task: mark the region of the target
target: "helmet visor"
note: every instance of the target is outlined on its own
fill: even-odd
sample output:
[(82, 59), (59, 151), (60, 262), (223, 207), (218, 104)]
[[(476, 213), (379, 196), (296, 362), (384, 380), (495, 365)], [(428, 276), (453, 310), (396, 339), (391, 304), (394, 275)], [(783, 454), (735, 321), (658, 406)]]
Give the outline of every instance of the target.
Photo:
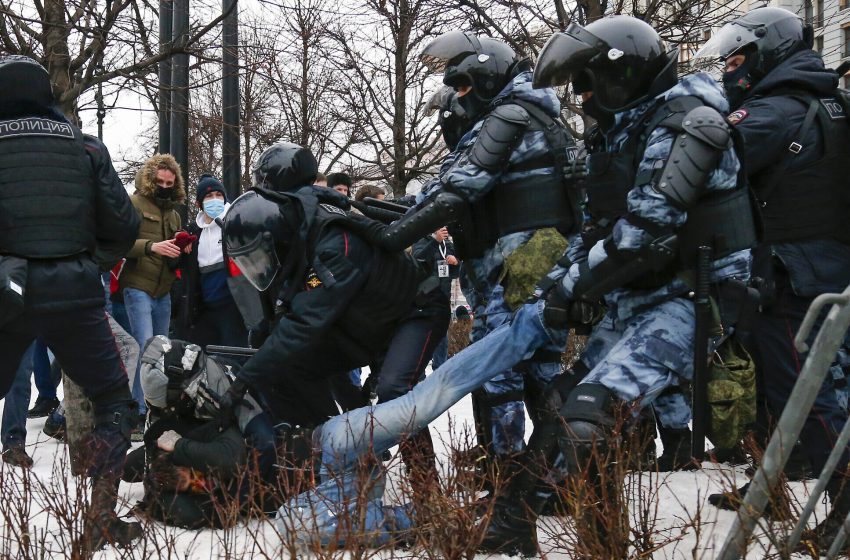
[(268, 232), (263, 232), (246, 244), (237, 248), (227, 247), (228, 256), (232, 258), (245, 277), (253, 287), (260, 291), (264, 291), (268, 289), (274, 280), (280, 268), (280, 264), (276, 252), (272, 235)]
[(695, 61), (706, 62), (722, 61), (748, 45), (754, 43), (765, 34), (763, 25), (748, 26), (739, 22), (734, 22), (724, 25), (694, 56)]
[(427, 45), (420, 56), (421, 60), (430, 71), (436, 73), (444, 72), (449, 62), (459, 57), (471, 55), (481, 51), (481, 46), (476, 36), (469, 33), (457, 30), (444, 33)]
[(588, 62), (594, 57), (604, 51), (605, 43), (579, 25), (571, 24), (566, 31), (554, 34), (545, 45), (537, 61), (533, 76), (533, 88), (541, 88), (559, 86), (570, 82), (585, 69)]

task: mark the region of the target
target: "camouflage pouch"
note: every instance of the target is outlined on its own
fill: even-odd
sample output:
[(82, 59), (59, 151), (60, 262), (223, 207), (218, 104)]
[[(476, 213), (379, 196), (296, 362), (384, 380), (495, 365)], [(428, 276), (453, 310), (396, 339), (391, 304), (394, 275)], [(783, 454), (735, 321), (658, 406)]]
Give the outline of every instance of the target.
[(504, 296), (507, 304), (512, 311), (516, 309), (524, 303), (533, 292), (537, 282), (547, 274), (564, 253), (568, 245), (567, 240), (554, 228), (545, 228), (537, 231), (527, 243), (520, 247), (508, 256), (505, 261), (505, 267), (506, 275), (503, 284), (505, 288)]
[(734, 337), (729, 337), (717, 350), (709, 367), (708, 394), (708, 425), (707, 436), (718, 449), (731, 449), (739, 442), (750, 425), (754, 424), (756, 417), (756, 396), (755, 365), (751, 357), (743, 347)]

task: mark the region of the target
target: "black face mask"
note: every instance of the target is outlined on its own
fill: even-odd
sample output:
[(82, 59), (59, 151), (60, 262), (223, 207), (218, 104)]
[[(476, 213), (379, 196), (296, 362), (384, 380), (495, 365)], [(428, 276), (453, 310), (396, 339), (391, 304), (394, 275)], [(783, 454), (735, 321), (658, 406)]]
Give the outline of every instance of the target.
[(594, 119), (598, 123), (600, 130), (605, 131), (609, 129), (613, 126), (615, 120), (613, 114), (605, 110), (598, 104), (595, 96), (591, 96), (588, 100), (582, 102), (582, 109), (586, 115)]
[(737, 109), (744, 101), (755, 84), (755, 80), (750, 76), (751, 66), (750, 59), (755, 57), (748, 57), (743, 64), (733, 71), (724, 73), (722, 79), (723, 87), (730, 105), (731, 110)]
[(475, 122), (484, 111), (489, 104), (489, 102), (482, 101), (474, 92), (470, 92), (465, 95), (457, 99), (458, 102), (468, 116), (471, 122)]
[(173, 187), (169, 188), (157, 186), (155, 194), (155, 198), (162, 200), (170, 200), (172, 197), (174, 189)]

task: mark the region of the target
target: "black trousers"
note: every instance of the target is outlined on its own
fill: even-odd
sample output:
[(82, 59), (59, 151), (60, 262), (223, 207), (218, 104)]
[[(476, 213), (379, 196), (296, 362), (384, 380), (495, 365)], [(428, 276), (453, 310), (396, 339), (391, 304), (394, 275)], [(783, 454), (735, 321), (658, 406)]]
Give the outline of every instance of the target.
[[(758, 367), (763, 389), (772, 413), (778, 416), (784, 409), (807, 356), (798, 354), (792, 342), (813, 299), (794, 294), (788, 281), (777, 282), (777, 296), (775, 302), (760, 313), (753, 331), (751, 344), (756, 350), (754, 358)], [(807, 418), (800, 436), (804, 450), (816, 474), (820, 473), (843, 425), (848, 416), (839, 405), (834, 386), (827, 377)], [(846, 469), (850, 460), (850, 450), (845, 449), (838, 470)], [(822, 323), (825, 312), (817, 322), (807, 342), (812, 343)]]
[(17, 368), (23, 354), (38, 335), (52, 351), (68, 376), (81, 387), (88, 398), (93, 399), (104, 394), (128, 387), (128, 377), (121, 360), (117, 345), (108, 322), (104, 308), (92, 307), (58, 312), (42, 312), (27, 310), (24, 315), (0, 329), (0, 396), (5, 396), (11, 386)]

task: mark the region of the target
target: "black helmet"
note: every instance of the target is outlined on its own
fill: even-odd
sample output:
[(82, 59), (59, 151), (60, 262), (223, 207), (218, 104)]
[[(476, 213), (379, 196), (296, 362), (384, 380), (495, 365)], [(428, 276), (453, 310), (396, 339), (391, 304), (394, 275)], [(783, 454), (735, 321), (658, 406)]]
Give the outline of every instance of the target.
[(299, 145), (287, 142), (278, 142), (265, 150), (260, 156), (252, 169), (254, 187), (262, 187), (281, 192), (291, 191), (303, 186), (313, 184), (318, 172), (318, 164), (310, 150)]
[(764, 7), (755, 9), (725, 25), (696, 53), (695, 59), (723, 60), (735, 54), (747, 54), (748, 58), (754, 56), (749, 65), (751, 75), (758, 80), (794, 53), (812, 46), (810, 30), (805, 29), (800, 19), (793, 13), (782, 8)]
[(557, 86), (572, 82), (577, 91), (593, 91), (595, 103), (604, 111), (614, 113), (629, 109), (662, 93), (677, 84), (676, 63), (679, 54), (675, 49), (668, 51), (657, 32), (644, 21), (629, 16), (617, 15), (596, 20), (586, 27), (573, 23), (567, 29), (552, 36), (541, 51), (534, 74), (534, 88)]
[(456, 92), (450, 86), (443, 86), (431, 99), (426, 106), (426, 111), (431, 112), (435, 110), (438, 111), (438, 122), (445, 143), (450, 150), (454, 151), (463, 135), (470, 130), (473, 124), (463, 107), (459, 103)]
[(234, 201), (225, 217), (222, 238), (225, 252), (234, 262), (249, 282), (259, 291), (265, 291), (271, 286), (278, 274), (285, 255), (287, 235), (285, 225), (286, 220), (282, 205), (266, 198), (256, 191), (249, 191), (239, 197)]
[[(519, 59), (513, 49), (505, 43), (488, 37), (478, 37), (471, 33), (460, 31), (450, 31), (439, 36), (426, 47), (421, 56), (422, 61), (432, 72), (444, 72), (443, 83), (453, 88), (464, 86), (472, 86), (472, 91), (463, 97), (473, 96), (469, 101), (474, 99), (475, 113), (479, 113), (485, 107), (497, 96), (517, 73), (523, 69)], [(477, 114), (470, 115), (473, 119)]]
[(49, 74), (46, 69), (31, 57), (19, 55), (0, 56), (0, 114), (7, 116), (25, 115), (29, 113), (43, 114), (55, 103)]

